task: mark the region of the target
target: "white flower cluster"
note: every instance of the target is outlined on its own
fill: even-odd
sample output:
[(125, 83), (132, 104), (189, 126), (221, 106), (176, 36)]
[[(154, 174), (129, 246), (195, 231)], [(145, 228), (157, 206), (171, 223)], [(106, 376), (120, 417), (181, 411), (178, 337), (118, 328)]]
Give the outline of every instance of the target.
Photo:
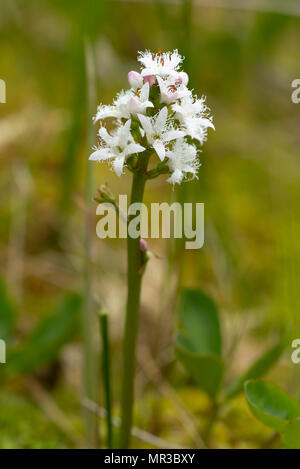
[(205, 142), (208, 127), (214, 128), (208, 109), (205, 103), (205, 98), (198, 99), (187, 87), (189, 79), (187, 73), (178, 69), (183, 59), (175, 49), (173, 52), (153, 54), (149, 51), (139, 52), (138, 60), (142, 65), (142, 72), (131, 71), (128, 75), (128, 80), (131, 87), (128, 91), (121, 91), (111, 105), (99, 105), (95, 121), (110, 118), (116, 119), (116, 128), (110, 135), (102, 124), (99, 131), (100, 144), (90, 156), (90, 160), (111, 160), (113, 168), (119, 177), (122, 173), (125, 165), (132, 169), (132, 159), (143, 157), (143, 152), (151, 150), (159, 157), (164, 173), (169, 172), (168, 182), (173, 184), (180, 183), (186, 178), (196, 177), (198, 167), (200, 166), (197, 147)]

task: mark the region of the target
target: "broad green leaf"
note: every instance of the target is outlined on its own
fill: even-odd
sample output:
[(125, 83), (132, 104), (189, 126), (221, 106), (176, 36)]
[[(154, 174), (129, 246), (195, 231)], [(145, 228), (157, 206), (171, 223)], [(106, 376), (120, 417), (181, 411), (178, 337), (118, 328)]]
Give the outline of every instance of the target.
[(6, 290), (5, 285), (2, 279), (0, 279), (0, 339), (7, 341), (11, 339), (14, 327), (16, 316), (16, 310), (11, 299), (9, 297)]
[(300, 416), (300, 405), (282, 389), (271, 382), (267, 381), (253, 381), (245, 382), (245, 390), (246, 396), (250, 409), (257, 418), (263, 423), (279, 432), (281, 432), (287, 422)]
[(212, 299), (199, 290), (191, 290), (187, 289), (183, 291), (180, 305), (179, 316), (182, 333), (185, 337), (185, 344), (189, 350), (199, 354), (215, 354), (220, 356), (222, 347), (221, 334), (218, 313), (216, 306)]
[(59, 304), (56, 310), (39, 324), (36, 329), (26, 342), (13, 351), (8, 357), (6, 370), (9, 375), (29, 373), (40, 367), (50, 363), (57, 355), (62, 347), (67, 343), (72, 340), (79, 329), (80, 319), (80, 310), (82, 303), (81, 296), (73, 294), (63, 299)]
[(221, 381), (224, 365), (221, 357), (221, 334), (217, 308), (211, 298), (198, 290), (190, 290), (188, 289), (183, 291), (181, 299), (179, 315), (181, 332), (177, 338), (176, 345), (176, 354), (188, 373), (200, 387), (204, 390), (214, 399), (219, 389)]
[(279, 344), (269, 349), (257, 360), (253, 363), (250, 367), (240, 378), (235, 381), (229, 390), (226, 395), (226, 401), (234, 397), (243, 391), (243, 387), (245, 382), (249, 380), (256, 379), (263, 377), (270, 369), (276, 362), (279, 358), (283, 350), (283, 344)]
[(184, 337), (178, 335), (177, 342), (176, 353), (177, 357), (181, 362), (190, 376), (191, 376), (199, 387), (209, 394), (211, 398), (214, 399), (218, 391), (221, 382), (224, 364), (220, 356), (212, 354), (198, 354), (191, 351), (184, 347)]
[(282, 435), (282, 441), (284, 445), (287, 449), (300, 449), (300, 418), (290, 421), (292, 422), (287, 423), (283, 430)]

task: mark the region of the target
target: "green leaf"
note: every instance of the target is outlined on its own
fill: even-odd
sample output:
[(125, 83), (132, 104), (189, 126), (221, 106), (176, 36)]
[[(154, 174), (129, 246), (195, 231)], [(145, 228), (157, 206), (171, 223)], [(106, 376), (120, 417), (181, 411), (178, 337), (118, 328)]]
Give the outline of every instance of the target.
[(198, 290), (193, 290), (185, 289), (182, 294), (179, 315), (181, 332), (178, 336), (176, 342), (176, 354), (188, 373), (201, 388), (206, 391), (214, 400), (220, 386), (224, 365), (221, 356), (222, 343), (218, 311), (212, 299), (202, 292)]
[[(181, 362), (189, 374), (202, 389), (213, 399), (214, 399), (219, 389), (220, 384), (224, 367), (222, 359), (217, 355), (207, 355), (194, 353), (185, 348), (180, 346), (178, 342), (176, 349), (177, 357)], [(180, 339), (180, 335), (177, 340), (179, 343)]]
[(72, 340), (79, 329), (80, 319), (80, 311), (82, 303), (81, 297), (76, 294), (72, 294), (63, 299), (59, 304), (56, 310), (39, 324), (36, 329), (27, 341), (9, 354), (6, 367), (8, 375), (14, 375), (18, 374), (29, 373), (40, 367), (52, 362), (63, 346)]
[(283, 349), (283, 344), (277, 344), (266, 351), (259, 359), (255, 361), (245, 373), (239, 378), (235, 381), (229, 390), (226, 395), (226, 400), (231, 399), (236, 396), (243, 391), (243, 386), (246, 381), (260, 378), (264, 376), (276, 362), (279, 358), (282, 353)]
[(287, 423), (283, 430), (282, 435), (282, 441), (284, 445), (287, 449), (300, 449), (300, 420), (298, 417), (297, 419), (291, 421), (291, 422)]
[(182, 332), (186, 339), (186, 345), (188, 346), (189, 350), (199, 354), (212, 354), (221, 355), (222, 344), (220, 326), (217, 307), (211, 298), (199, 290), (191, 290), (187, 289), (183, 291), (180, 305), (179, 316)]
[(282, 389), (271, 382), (267, 381), (253, 381), (245, 382), (245, 390), (246, 396), (250, 409), (257, 418), (263, 423), (279, 432), (281, 432), (287, 422), (300, 416), (300, 405)]
[(13, 332), (16, 316), (17, 316), (16, 309), (8, 295), (5, 286), (4, 282), (0, 277), (0, 339), (7, 341), (11, 339)]

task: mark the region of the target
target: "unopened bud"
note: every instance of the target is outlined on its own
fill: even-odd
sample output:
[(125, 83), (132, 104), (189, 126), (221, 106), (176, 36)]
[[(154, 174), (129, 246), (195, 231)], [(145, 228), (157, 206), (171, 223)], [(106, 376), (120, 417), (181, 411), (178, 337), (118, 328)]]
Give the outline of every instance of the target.
[(150, 87), (156, 83), (156, 77), (153, 75), (148, 75), (144, 77), (144, 83), (147, 83), (148, 82)]
[(115, 198), (113, 194), (107, 184), (104, 184), (99, 188), (97, 190), (99, 197), (94, 197), (94, 200), (100, 203), (107, 202), (113, 203), (115, 202)]
[(140, 249), (142, 252), (146, 252), (147, 250), (147, 243), (145, 239), (141, 238), (140, 241)]
[(178, 77), (177, 79), (178, 83), (182, 84), (186, 86), (187, 86), (187, 85), (189, 81), (189, 77), (187, 73), (183, 71), (178, 73)]
[(134, 71), (130, 71), (128, 74), (128, 81), (130, 86), (135, 90), (136, 90), (142, 87), (143, 85), (143, 78), (138, 72)]

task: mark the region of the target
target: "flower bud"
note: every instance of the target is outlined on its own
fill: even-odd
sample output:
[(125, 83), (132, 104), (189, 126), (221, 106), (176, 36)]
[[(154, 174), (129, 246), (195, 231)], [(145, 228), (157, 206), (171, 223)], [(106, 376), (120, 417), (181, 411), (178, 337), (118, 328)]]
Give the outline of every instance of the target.
[(137, 90), (137, 89), (142, 87), (143, 85), (143, 78), (138, 72), (134, 71), (130, 71), (128, 74), (128, 80), (129, 84), (133, 89)]
[(189, 77), (187, 73), (183, 71), (178, 73), (178, 77), (177, 79), (178, 83), (182, 84), (186, 86), (187, 86), (187, 85), (189, 81)]
[(144, 77), (144, 83), (148, 82), (150, 87), (156, 83), (156, 77), (153, 75), (148, 75)]
[(140, 241), (140, 249), (142, 252), (146, 252), (147, 250), (147, 243), (145, 239), (141, 238)]

